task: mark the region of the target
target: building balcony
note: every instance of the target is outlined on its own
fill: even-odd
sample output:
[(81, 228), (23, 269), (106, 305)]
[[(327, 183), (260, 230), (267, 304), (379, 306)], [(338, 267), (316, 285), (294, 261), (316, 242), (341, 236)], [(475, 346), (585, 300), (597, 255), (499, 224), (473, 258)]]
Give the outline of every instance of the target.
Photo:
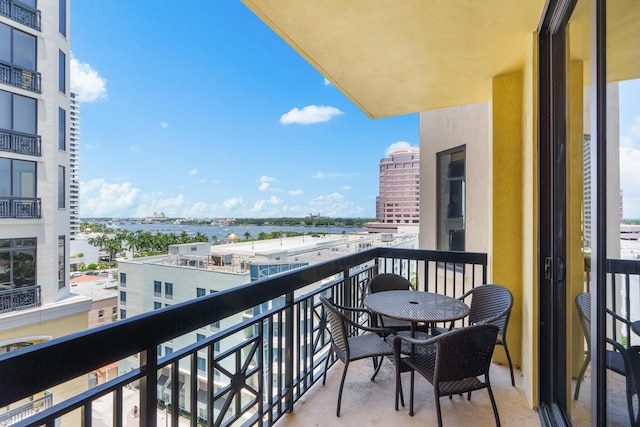
[(41, 198), (21, 197), (12, 197), (0, 196), (0, 219), (14, 218), (17, 219), (34, 219), (41, 218)]
[(39, 135), (35, 135), (18, 132), (4, 129), (0, 129), (0, 150), (20, 154), (35, 156), (41, 156), (41, 138)]
[(17, 0), (0, 0), (0, 14), (9, 18), (17, 22), (39, 31), (41, 30), (41, 14), (40, 10), (32, 8), (29, 6)]
[[(41, 290), (40, 286), (33, 286), (1, 290), (4, 288), (0, 284), (0, 313), (6, 313), (38, 307), (41, 305)], [(1, 421), (0, 425), (4, 425)], [(0, 415), (0, 420), (3, 418)]]
[(53, 393), (46, 391), (48, 392), (44, 392), (43, 396), (29, 401), (26, 403), (8, 411), (0, 413), (0, 426), (8, 426), (13, 425), (39, 412), (52, 406), (53, 402)]
[[(345, 387), (340, 418), (335, 417), (337, 390), (343, 365), (331, 358), (326, 387), (322, 385), (325, 363), (330, 354), (330, 337), (319, 295), (325, 295), (344, 305), (360, 306), (366, 283), (375, 273), (394, 272), (416, 282), (418, 289), (458, 297), (466, 291), (487, 282), (487, 254), (377, 247), (176, 304), (68, 336), (0, 355), (0, 408), (78, 378), (107, 365), (120, 364), (118, 377), (61, 401), (22, 422), (22, 426), (55, 425), (62, 416), (68, 425), (91, 425), (92, 421), (112, 425), (126, 425), (136, 406), (136, 425), (236, 425), (296, 426), (301, 425), (433, 425), (436, 416), (432, 388), (422, 379), (416, 379), (416, 415), (410, 418), (407, 407), (394, 411), (394, 366), (386, 360), (375, 382), (369, 381), (373, 366), (367, 361), (351, 363)], [(503, 425), (539, 425), (537, 411), (531, 409), (520, 372), (516, 369), (516, 387), (511, 386), (508, 366), (493, 363), (491, 367), (492, 384)], [(470, 402), (465, 396), (441, 400), (445, 425), (494, 425), (492, 410), (486, 391), (474, 392)], [(403, 374), (404, 396), (408, 399), (409, 374)], [(169, 342), (172, 352), (159, 358), (158, 347), (166, 347)], [(205, 338), (200, 333), (214, 324), (219, 327)], [(504, 358), (503, 348), (497, 347), (493, 358)], [(179, 347), (179, 337), (189, 337), (187, 344)], [(514, 335), (509, 337), (516, 346), (521, 338)], [(586, 391), (581, 399), (589, 399)], [(54, 360), (56, 369), (49, 368)]]
[(37, 93), (41, 93), (41, 74), (37, 72), (29, 71), (23, 69), (4, 62), (0, 62), (0, 82), (33, 92)]

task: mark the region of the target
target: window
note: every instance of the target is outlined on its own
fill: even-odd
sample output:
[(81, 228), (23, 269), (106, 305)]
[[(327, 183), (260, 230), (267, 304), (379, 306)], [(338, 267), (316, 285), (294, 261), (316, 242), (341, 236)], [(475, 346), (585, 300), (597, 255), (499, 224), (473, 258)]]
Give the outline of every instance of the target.
[(66, 37), (67, 30), (66, 15), (66, 11), (67, 7), (66, 2), (68, 0), (59, 0), (59, 33), (64, 36)]
[(168, 298), (172, 298), (173, 296), (173, 284), (168, 282), (165, 282), (165, 297)]
[(465, 251), (465, 146), (440, 153), (437, 156), (437, 189), (438, 195), (437, 199), (438, 223), (438, 250), (446, 250)]
[(116, 315), (117, 313), (117, 307), (112, 307), (112, 315)]
[(60, 51), (59, 52), (59, 91), (63, 93), (66, 93), (66, 56), (64, 52)]
[(166, 346), (165, 347), (165, 355), (167, 356), (172, 354), (173, 352), (173, 351), (172, 347)]
[(64, 235), (58, 237), (58, 289), (61, 289), (65, 287), (65, 275), (66, 271), (65, 264), (65, 240), (66, 240)]
[(201, 297), (205, 295), (206, 294), (206, 290), (202, 288), (197, 288), (196, 291), (197, 295), (195, 296), (200, 297)]
[(214, 321), (216, 322), (211, 323), (210, 327), (214, 330), (219, 330), (220, 328), (220, 321)]
[(205, 372), (206, 370), (206, 362), (205, 358), (199, 357), (197, 357), (197, 370)]
[(103, 319), (104, 317), (104, 309), (103, 311), (102, 309), (98, 311), (98, 317), (99, 319)]
[(36, 197), (36, 162), (9, 159), (5, 158), (0, 158), (0, 196), (11, 197), (19, 197), (32, 198)]
[(58, 169), (58, 208), (62, 209), (66, 207), (65, 201), (66, 191), (65, 178), (65, 166), (59, 166)]
[(126, 292), (124, 291), (120, 291), (119, 296), (120, 296), (119, 301), (120, 299), (120, 304), (126, 305)]
[(126, 319), (126, 311), (125, 309), (121, 309), (120, 312), (120, 319)]
[(158, 302), (154, 302), (154, 310), (157, 310), (161, 308), (162, 307), (162, 303)]
[(197, 333), (196, 336), (196, 340), (199, 341), (203, 340), (207, 337), (205, 335)]
[[(11, 64), (24, 70), (32, 71), (36, 71), (36, 45), (36, 37), (18, 30), (7, 25), (0, 23), (0, 61)], [(3, 74), (0, 81), (11, 77)]]
[(66, 112), (63, 108), (59, 108), (58, 133), (58, 149), (65, 151), (66, 149)]
[(36, 119), (37, 103), (36, 99), (31, 98), (5, 91), (0, 90), (0, 128), (33, 135), (36, 135)]
[(26, 238), (24, 239), (0, 239), (0, 280), (0, 288), (5, 289), (11, 289), (36, 285), (36, 238)]
[(216, 341), (215, 343), (214, 341), (214, 350), (216, 353), (220, 352), (220, 341)]
[(126, 285), (126, 273), (120, 272), (119, 276), (120, 278), (120, 282), (122, 285)]
[(162, 292), (162, 285), (160, 281), (154, 281), (154, 295), (158, 297), (161, 296)]

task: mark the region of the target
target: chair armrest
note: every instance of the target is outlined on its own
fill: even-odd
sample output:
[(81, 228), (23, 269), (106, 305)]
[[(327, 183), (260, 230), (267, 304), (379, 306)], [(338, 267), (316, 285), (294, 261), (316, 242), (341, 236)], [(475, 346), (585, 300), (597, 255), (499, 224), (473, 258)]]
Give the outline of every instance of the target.
[(611, 315), (613, 318), (627, 325), (627, 326), (631, 326), (632, 322), (627, 319), (624, 318), (619, 315), (611, 310), (607, 308), (606, 310), (607, 314)]
[[(346, 316), (341, 316), (344, 321), (350, 325), (358, 329), (379, 334), (385, 337), (389, 335), (396, 335), (396, 331), (390, 328), (378, 327), (371, 327), (355, 322), (351, 319)], [(364, 312), (368, 314), (372, 314), (367, 310), (361, 309), (357, 309), (349, 308), (350, 311)]]

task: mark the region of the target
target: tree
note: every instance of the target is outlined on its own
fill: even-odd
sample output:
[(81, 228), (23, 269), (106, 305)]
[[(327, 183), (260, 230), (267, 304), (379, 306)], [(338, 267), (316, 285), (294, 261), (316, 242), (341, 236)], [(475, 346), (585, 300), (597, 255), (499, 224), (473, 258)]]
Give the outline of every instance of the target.
[(252, 237), (250, 232), (248, 231), (246, 231), (243, 235), (245, 239), (246, 241), (247, 239), (247, 241), (251, 239), (251, 237)]

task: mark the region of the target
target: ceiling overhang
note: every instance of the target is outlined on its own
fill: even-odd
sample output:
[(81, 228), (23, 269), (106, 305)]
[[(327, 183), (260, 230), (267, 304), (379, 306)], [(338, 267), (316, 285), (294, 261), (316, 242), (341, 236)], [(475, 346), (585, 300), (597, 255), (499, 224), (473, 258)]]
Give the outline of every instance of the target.
[(544, 0), (348, 0), (242, 0), (255, 14), (368, 115), (374, 119), (490, 100), (492, 77), (522, 69), (544, 7)]

